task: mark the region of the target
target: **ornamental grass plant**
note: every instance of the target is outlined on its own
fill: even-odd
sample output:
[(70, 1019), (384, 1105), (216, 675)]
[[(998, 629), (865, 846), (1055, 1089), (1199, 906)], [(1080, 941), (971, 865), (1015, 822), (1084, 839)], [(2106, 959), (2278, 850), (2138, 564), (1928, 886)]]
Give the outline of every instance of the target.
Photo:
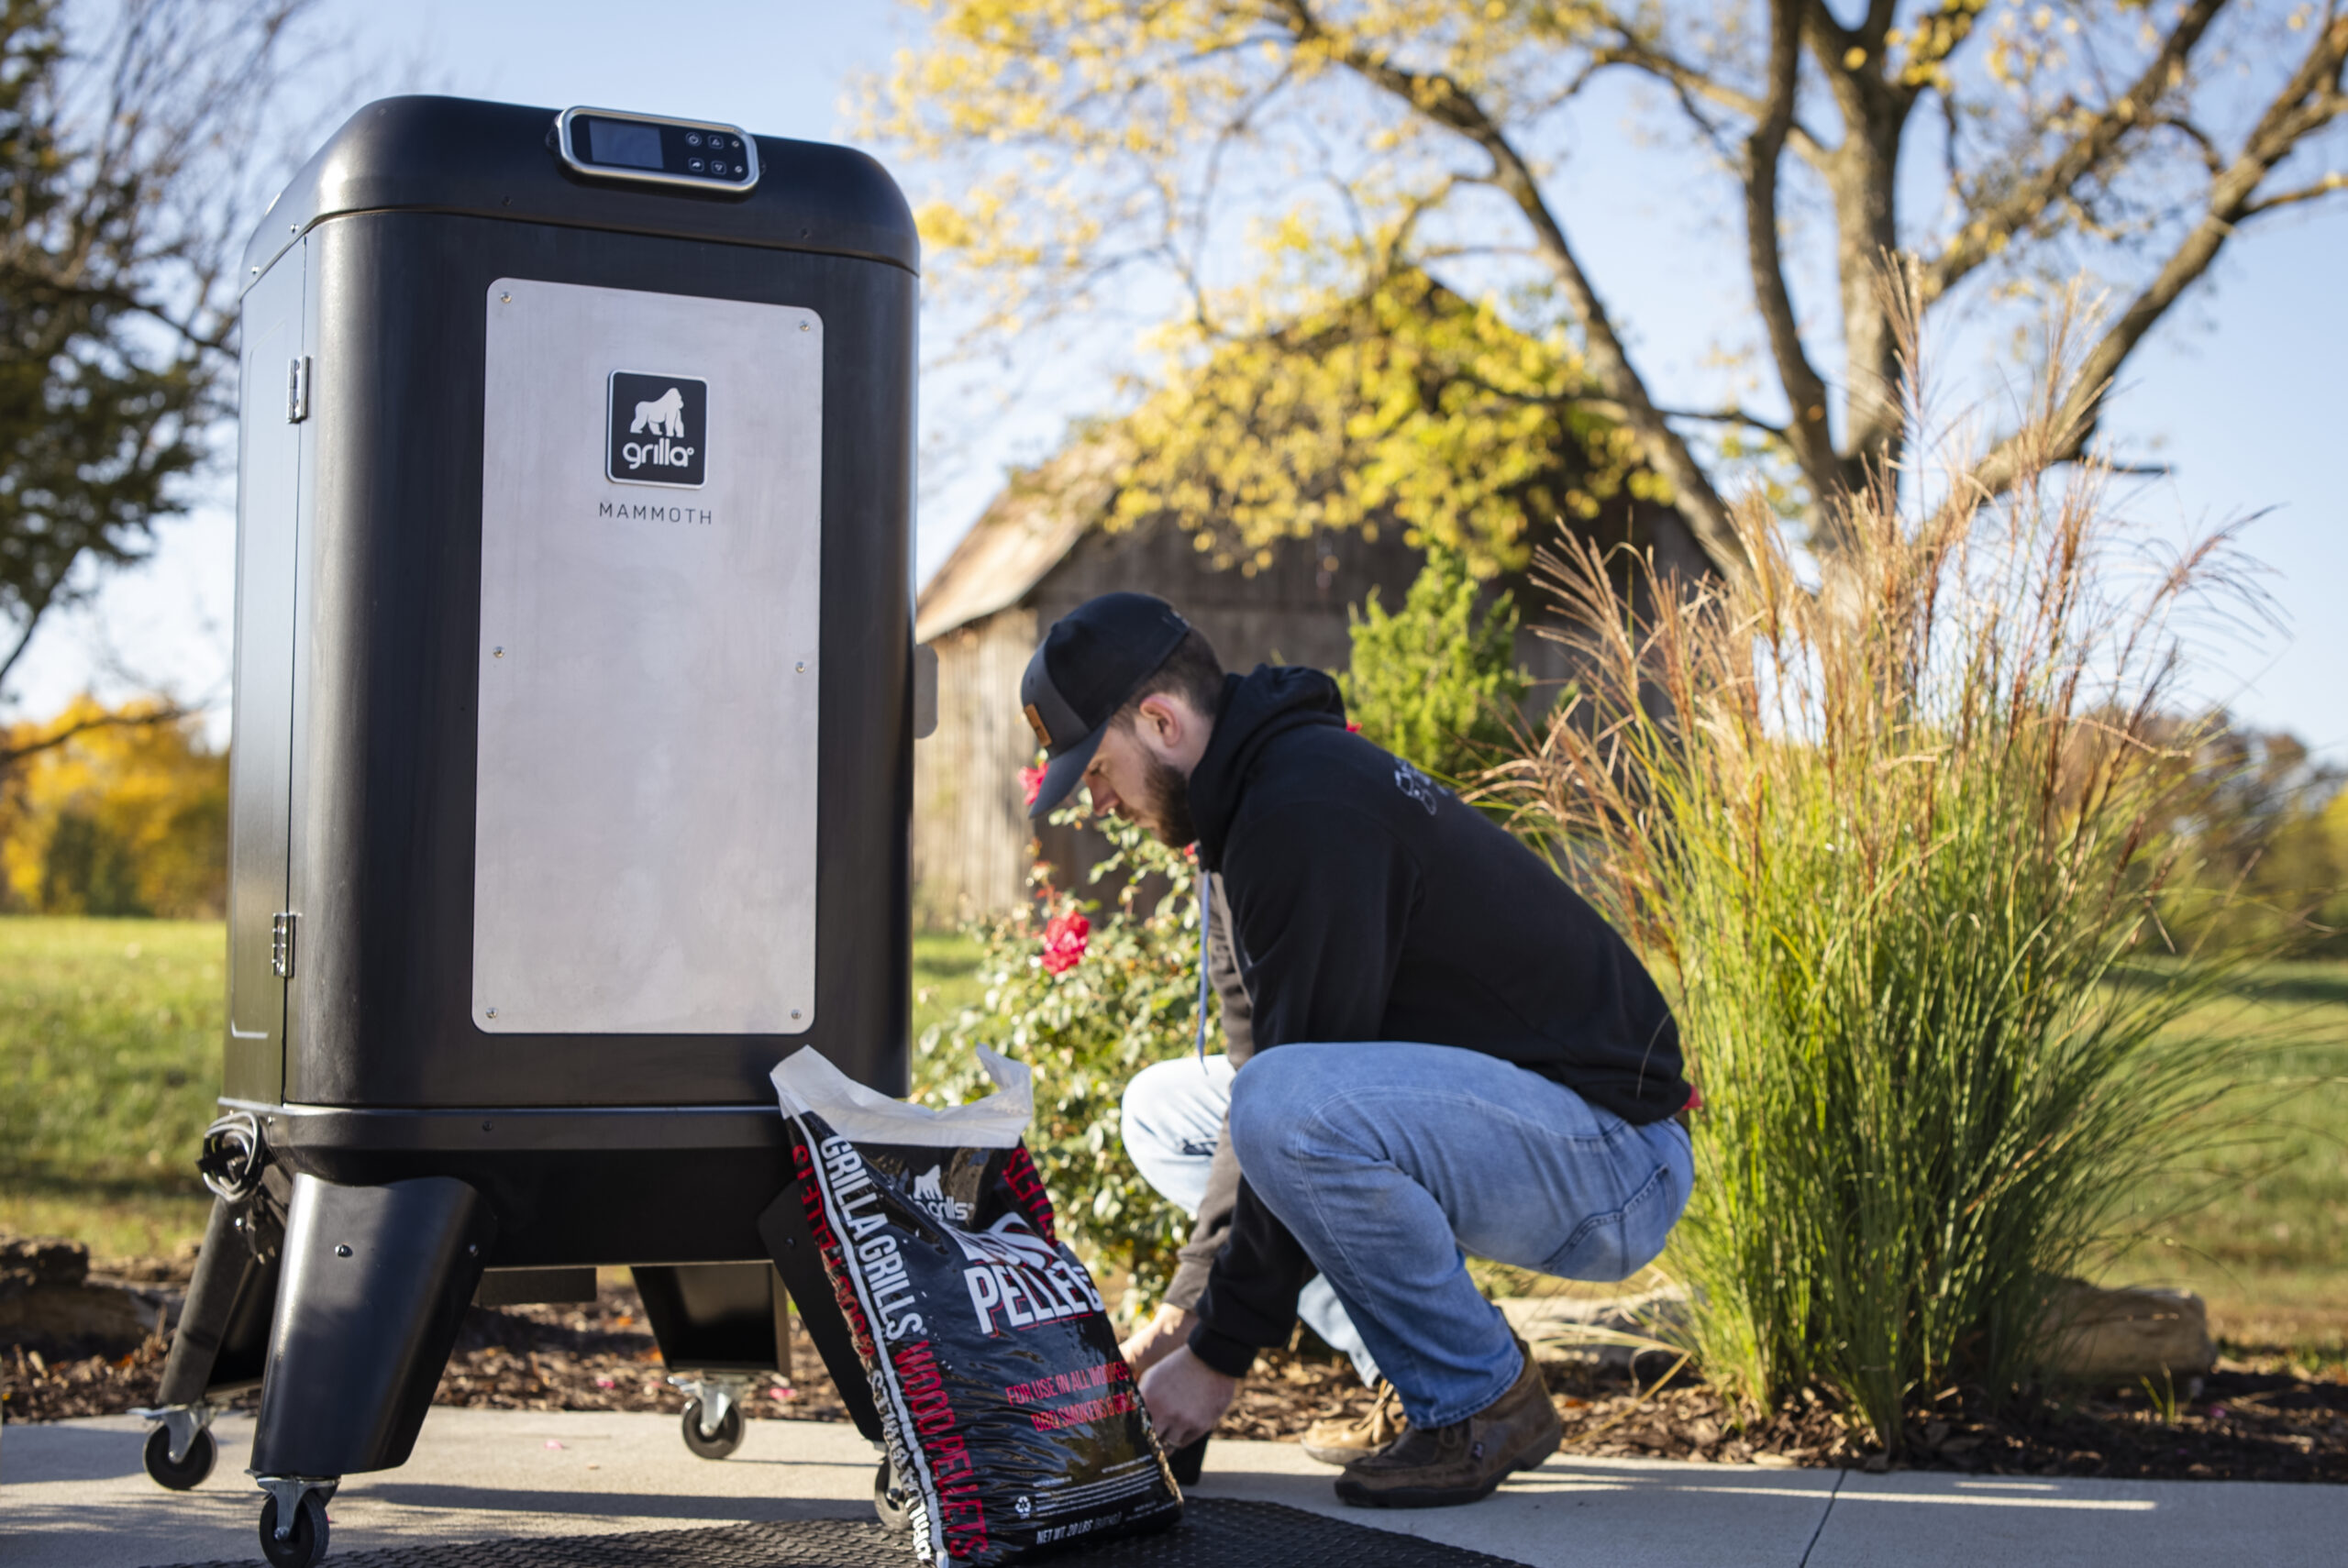
[[(1675, 1004), (1702, 1105), (1695, 1119), (1697, 1189), (1666, 1264), (1692, 1288), (1685, 1343), (1710, 1379), (1765, 1411), (1806, 1387), (1824, 1392), (1889, 1449), (1933, 1403), (1973, 1392), (2001, 1402), (2043, 1381), (2063, 1286), (2157, 1218), (2140, 1205), (2149, 1176), (2184, 1164), (2225, 1131), (2206, 1114), (2234, 1067), (2225, 1048), (2172, 1027), (2243, 959), (2169, 941), (2156, 902), (2193, 852), (2174, 828), (2178, 781), (2196, 736), (2174, 718), (2184, 633), (2196, 611), (2245, 592), (2222, 536), (2159, 559), (2109, 504), (2103, 473), (2045, 462), (2060, 434), (2044, 414), (2021, 439), (2018, 482), (1994, 497), (1955, 481), (1884, 485), (1830, 521), (1838, 547), (1810, 557), (1758, 502), (1737, 513), (1744, 568), (1695, 590), (1586, 547), (1552, 552), (1541, 566), (1579, 666), (1580, 690), (1508, 772), (1534, 838), (1559, 846), (1575, 879), (1676, 983)], [(2035, 394), (2042, 412), (2065, 406), (2053, 374)]]

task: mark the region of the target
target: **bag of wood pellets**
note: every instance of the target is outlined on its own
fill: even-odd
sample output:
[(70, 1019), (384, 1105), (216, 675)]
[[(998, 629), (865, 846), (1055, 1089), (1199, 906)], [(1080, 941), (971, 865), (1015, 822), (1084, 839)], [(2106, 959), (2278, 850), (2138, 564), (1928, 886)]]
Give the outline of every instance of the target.
[(999, 1089), (976, 1103), (939, 1110), (895, 1100), (851, 1080), (812, 1048), (799, 1050), (772, 1071), (783, 1113), (793, 1126), (794, 1156), (808, 1221), (882, 1416), (894, 1485), (908, 1500), (914, 1553), (937, 1568), (973, 1568), (1024, 1560), (1043, 1549), (1167, 1528), (1180, 1518), (1181, 1502), (1092, 1279), (1056, 1233), (1053, 1209), (1023, 1142), (1033, 1109), (1029, 1068), (980, 1047), (980, 1061)]

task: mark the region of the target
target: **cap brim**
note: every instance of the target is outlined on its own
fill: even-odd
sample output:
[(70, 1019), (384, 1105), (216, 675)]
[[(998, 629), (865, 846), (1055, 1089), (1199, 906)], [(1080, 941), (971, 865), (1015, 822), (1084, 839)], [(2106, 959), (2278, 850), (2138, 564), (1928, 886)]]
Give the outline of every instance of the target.
[(1094, 755), (1107, 726), (1105, 723), (1048, 764), (1035, 801), (1026, 813), (1031, 820), (1042, 816), (1060, 804), (1079, 783)]

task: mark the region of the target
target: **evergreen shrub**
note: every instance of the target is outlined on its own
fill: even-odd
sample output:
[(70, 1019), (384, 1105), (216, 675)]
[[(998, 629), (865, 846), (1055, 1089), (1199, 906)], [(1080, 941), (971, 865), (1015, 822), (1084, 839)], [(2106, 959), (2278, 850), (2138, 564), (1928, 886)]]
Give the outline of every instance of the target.
[(1338, 679), (1350, 717), (1366, 737), (1448, 784), (1464, 781), (1501, 757), (1508, 749), (1519, 704), (1530, 688), (1530, 678), (1514, 662), (1514, 638), (1520, 620), (1512, 595), (1505, 592), (1479, 613), (1479, 586), (1463, 555), (1432, 547), (1400, 610), (1388, 613), (1373, 587), (1360, 610), (1349, 612), (1350, 668)]

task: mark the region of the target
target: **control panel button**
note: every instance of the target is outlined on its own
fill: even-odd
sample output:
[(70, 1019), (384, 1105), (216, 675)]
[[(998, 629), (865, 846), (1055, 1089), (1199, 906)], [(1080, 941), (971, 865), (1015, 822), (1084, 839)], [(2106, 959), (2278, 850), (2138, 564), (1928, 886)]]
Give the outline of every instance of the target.
[(741, 132), (649, 116), (574, 107), (558, 116), (555, 151), (561, 160), (579, 174), (603, 178), (707, 187), (715, 184), (737, 195), (755, 187), (758, 179), (756, 153)]

